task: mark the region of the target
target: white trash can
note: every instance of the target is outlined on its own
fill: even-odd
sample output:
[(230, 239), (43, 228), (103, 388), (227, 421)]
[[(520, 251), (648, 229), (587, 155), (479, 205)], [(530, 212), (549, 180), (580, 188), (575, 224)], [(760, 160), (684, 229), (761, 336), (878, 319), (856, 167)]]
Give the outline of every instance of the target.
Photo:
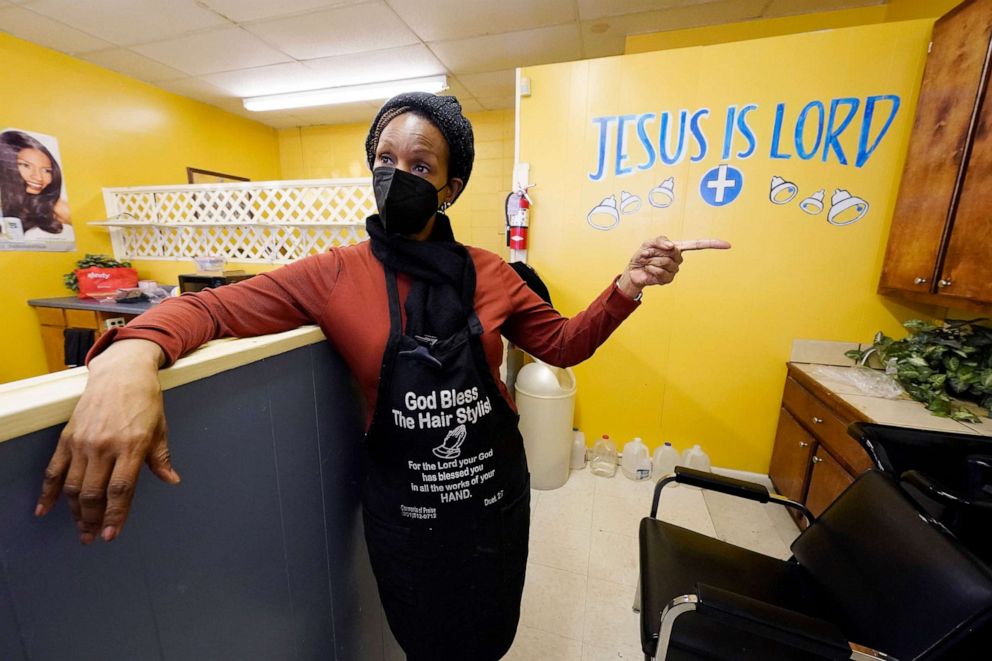
[(516, 403), (520, 417), (519, 427), (526, 451), (531, 478), (531, 487), (540, 490), (558, 489), (568, 480), (573, 439), (572, 425), (575, 401), (576, 385), (574, 374), (570, 368), (561, 369), (536, 360), (521, 368), (516, 379)]

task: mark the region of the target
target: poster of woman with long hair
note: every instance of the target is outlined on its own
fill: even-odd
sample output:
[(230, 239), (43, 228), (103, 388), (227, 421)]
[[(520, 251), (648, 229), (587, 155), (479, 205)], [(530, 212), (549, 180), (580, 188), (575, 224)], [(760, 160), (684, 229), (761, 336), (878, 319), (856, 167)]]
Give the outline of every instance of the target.
[(0, 131), (0, 214), (2, 221), (0, 228), (0, 250), (47, 251), (67, 251), (75, 249), (75, 240), (66, 194), (57, 139), (52, 136), (12, 128)]

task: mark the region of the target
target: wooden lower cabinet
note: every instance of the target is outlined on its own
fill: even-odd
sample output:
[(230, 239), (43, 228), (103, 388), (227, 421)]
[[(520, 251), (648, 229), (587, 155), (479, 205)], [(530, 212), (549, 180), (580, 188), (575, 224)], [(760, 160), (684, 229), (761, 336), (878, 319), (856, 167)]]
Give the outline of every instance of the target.
[(853, 482), (855, 477), (850, 473), (823, 447), (819, 447), (812, 459), (812, 469), (805, 503), (808, 508), (817, 517), (835, 500), (837, 496)]
[(96, 339), (107, 330), (107, 321), (111, 319), (123, 319), (126, 323), (137, 315), (128, 315), (115, 312), (110, 312), (42, 307), (34, 307), (38, 317), (48, 370), (52, 372), (68, 369), (64, 361), (65, 353), (64, 331), (68, 328), (93, 329)]
[[(870, 421), (793, 364), (789, 364), (769, 473), (771, 479), (777, 491), (788, 498), (804, 504), (817, 516), (861, 473), (872, 467), (871, 460), (858, 442), (847, 434), (847, 426), (854, 421)], [(797, 516), (797, 523), (804, 524), (802, 517)]]
[(779, 493), (792, 500), (802, 502), (806, 492), (812, 453), (815, 441), (783, 406), (780, 411), (775, 443), (771, 460), (770, 473)]

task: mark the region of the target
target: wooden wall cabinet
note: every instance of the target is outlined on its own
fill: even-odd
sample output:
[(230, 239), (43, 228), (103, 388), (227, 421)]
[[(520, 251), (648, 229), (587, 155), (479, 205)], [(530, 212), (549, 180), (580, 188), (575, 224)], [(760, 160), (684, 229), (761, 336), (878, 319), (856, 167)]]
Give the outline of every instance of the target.
[(986, 309), (992, 307), (992, 103), (990, 45), (992, 38), (992, 0), (967, 0), (935, 23), (904, 171), (892, 222), (878, 293), (902, 295), (912, 299), (941, 306)]
[(857, 441), (847, 434), (847, 426), (854, 421), (867, 421), (806, 374), (790, 365), (786, 382), (769, 473), (776, 490), (783, 495), (804, 504), (817, 516), (861, 473), (873, 467), (870, 458)]

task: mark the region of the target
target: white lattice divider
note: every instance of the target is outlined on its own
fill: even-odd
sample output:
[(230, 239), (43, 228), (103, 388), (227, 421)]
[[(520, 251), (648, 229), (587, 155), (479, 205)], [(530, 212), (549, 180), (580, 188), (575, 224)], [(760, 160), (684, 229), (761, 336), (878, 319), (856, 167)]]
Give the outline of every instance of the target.
[(110, 229), (116, 259), (182, 260), (201, 255), (221, 255), (229, 261), (271, 263), (285, 263), (335, 247), (353, 244), (368, 239), (364, 228), (365, 218), (376, 210), (370, 179), (336, 179), (118, 188), (104, 188), (104, 198), (109, 220), (90, 224), (106, 226)]

